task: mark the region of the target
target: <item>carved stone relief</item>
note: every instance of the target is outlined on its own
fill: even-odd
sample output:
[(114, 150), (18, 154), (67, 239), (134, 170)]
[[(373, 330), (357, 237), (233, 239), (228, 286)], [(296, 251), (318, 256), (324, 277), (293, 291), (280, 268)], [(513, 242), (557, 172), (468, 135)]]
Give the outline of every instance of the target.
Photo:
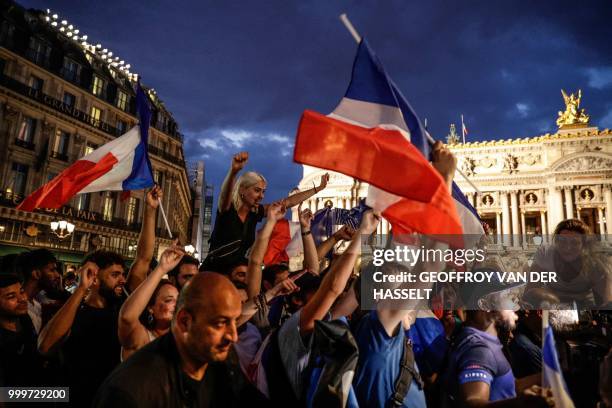
[(597, 170), (612, 170), (612, 159), (602, 157), (584, 156), (571, 160), (560, 165), (556, 170), (560, 172), (567, 171), (574, 171)]

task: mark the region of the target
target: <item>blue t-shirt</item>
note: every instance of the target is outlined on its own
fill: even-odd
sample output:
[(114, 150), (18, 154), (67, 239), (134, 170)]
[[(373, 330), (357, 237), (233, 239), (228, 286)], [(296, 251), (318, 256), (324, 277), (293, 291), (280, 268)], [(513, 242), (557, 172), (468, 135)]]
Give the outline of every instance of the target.
[[(353, 385), (360, 407), (385, 407), (395, 391), (395, 383), (400, 373), (400, 366), (405, 345), (405, 335), (404, 330), (398, 330), (395, 336), (389, 336), (380, 321), (375, 310), (362, 317), (353, 333), (359, 347), (359, 355), (358, 370), (353, 381)], [(404, 400), (403, 407), (426, 407), (425, 394), (414, 379)]]
[(455, 400), (459, 394), (460, 385), (470, 382), (486, 382), (490, 388), (490, 401), (494, 401), (512, 398), (516, 396), (515, 387), (515, 379), (510, 365), (502, 351), (502, 345), (498, 338), (487, 333), (465, 325), (455, 340), (455, 345), (451, 351), (446, 381), (450, 399)]

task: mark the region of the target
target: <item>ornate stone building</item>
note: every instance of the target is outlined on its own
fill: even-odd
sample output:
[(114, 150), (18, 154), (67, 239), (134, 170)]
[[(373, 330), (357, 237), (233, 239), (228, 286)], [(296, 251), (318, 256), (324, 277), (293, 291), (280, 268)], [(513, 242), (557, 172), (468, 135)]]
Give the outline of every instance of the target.
[[(612, 131), (589, 125), (589, 118), (580, 107), (581, 92), (576, 96), (563, 93), (566, 106), (565, 111), (559, 113), (557, 132), (533, 137), (479, 142), (460, 143), (453, 124), (448, 138), (449, 146), (458, 158), (458, 167), (470, 180), (478, 191), (459, 174), (454, 178), (487, 225), (495, 241), (506, 246), (520, 246), (534, 243), (534, 236), (551, 234), (559, 221), (568, 218), (579, 218), (587, 223), (596, 234), (612, 234)], [(320, 209), (326, 201), (340, 208), (349, 208), (355, 204), (357, 197), (364, 197), (368, 191), (365, 184), (356, 184), (351, 178), (334, 173), (327, 188), (307, 202), (312, 210)], [(310, 188), (325, 171), (304, 166), (304, 177), (299, 184), (300, 189)], [(383, 223), (378, 232), (388, 231), (388, 225)]]
[[(131, 197), (121, 200), (119, 192), (80, 194), (59, 210), (38, 210), (33, 213), (15, 210), (15, 206), (26, 196), (54, 177), (75, 160), (122, 134), (137, 123), (133, 87), (139, 75), (130, 72), (130, 66), (99, 44), (93, 45), (76, 27), (49, 11), (27, 10), (12, 1), (0, 0), (0, 255), (16, 251), (25, 246), (43, 246), (52, 248), (66, 262), (79, 262), (83, 254), (95, 248), (107, 248), (117, 251), (129, 258), (134, 256), (144, 206), (143, 191), (132, 192)], [(184, 243), (190, 240), (191, 197), (183, 153), (182, 138), (176, 123), (153, 89), (146, 88), (152, 109), (152, 117), (149, 135), (149, 151), (156, 181), (164, 188), (163, 206), (167, 209), (171, 229)], [(75, 224), (74, 232), (63, 240), (50, 230), (50, 222), (61, 220)], [(160, 218), (157, 233), (159, 246), (167, 246), (171, 242)]]

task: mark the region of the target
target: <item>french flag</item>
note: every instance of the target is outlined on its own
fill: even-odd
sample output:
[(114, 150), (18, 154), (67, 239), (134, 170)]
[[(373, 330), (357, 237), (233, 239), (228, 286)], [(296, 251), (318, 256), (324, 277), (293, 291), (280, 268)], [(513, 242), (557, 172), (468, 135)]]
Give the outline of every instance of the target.
[(122, 191), (137, 190), (154, 186), (151, 166), (148, 155), (148, 131), (151, 115), (146, 96), (139, 83), (136, 94), (137, 109), (140, 123), (121, 136), (106, 144), (78, 160), (49, 182), (38, 189), (22, 201), (17, 208), (26, 211), (32, 211), (38, 208), (59, 208), (77, 194), (101, 191)]
[(455, 235), (464, 233), (456, 202), (451, 196), (443, 179), (429, 162), (431, 142), (427, 137), (425, 129), (409, 104), (386, 73), (382, 64), (368, 45), (364, 38), (360, 44), (354, 61), (351, 81), (344, 97), (331, 115), (325, 116), (306, 110), (301, 119), (295, 144), (294, 161), (301, 163), (331, 170), (351, 176), (369, 183), (367, 205), (378, 211), (391, 223), (395, 235), (417, 232), (429, 234), (444, 234)]
[(288, 263), (290, 257), (297, 256), (303, 253), (303, 245), (302, 241), (300, 223), (289, 221), (283, 218), (276, 223), (272, 231), (266, 252), (263, 261), (264, 265), (267, 266), (282, 263)]
[(543, 359), (542, 370), (542, 386), (551, 388), (556, 408), (574, 408), (574, 404), (569, 394), (563, 377), (558, 358), (555, 343), (553, 331), (549, 324), (548, 319), (549, 312), (545, 310), (543, 313), (543, 342), (542, 355)]

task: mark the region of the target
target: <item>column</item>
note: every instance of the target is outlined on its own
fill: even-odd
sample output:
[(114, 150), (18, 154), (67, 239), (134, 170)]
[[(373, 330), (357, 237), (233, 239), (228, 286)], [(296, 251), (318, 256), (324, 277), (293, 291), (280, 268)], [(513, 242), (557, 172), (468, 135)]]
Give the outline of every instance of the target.
[(600, 231), (601, 239), (603, 242), (605, 239), (605, 227), (603, 213), (603, 206), (602, 208), (601, 206), (597, 208), (598, 215), (598, 219)]
[(541, 211), (540, 213), (541, 217), (541, 232), (543, 236), (543, 243), (547, 243), (548, 241), (548, 230), (546, 220), (546, 215), (545, 211)]
[(563, 220), (564, 215), (563, 212), (562, 194), (559, 188), (554, 186), (550, 186), (548, 190), (548, 206), (547, 210), (548, 214), (548, 226), (549, 231), (553, 231), (558, 223)]
[(572, 189), (570, 188), (565, 188), (563, 189), (564, 193), (565, 203), (566, 219), (569, 219), (574, 218), (573, 205), (573, 198)]
[(524, 246), (527, 242), (527, 239), (525, 223), (525, 213), (524, 211), (520, 211), (521, 221), (522, 243)]
[(510, 218), (510, 210), (508, 200), (508, 196), (506, 192), (500, 192), (501, 201), (502, 207), (502, 221), (503, 225), (502, 234), (503, 245), (507, 246), (511, 245), (511, 241)]
[(467, 200), (475, 209), (475, 193), (467, 193)]
[(512, 233), (513, 235), (512, 240), (515, 247), (520, 245), (520, 240), (521, 240), (519, 228), (518, 200), (517, 197), (519, 191), (511, 191), (510, 194), (511, 203), (512, 225)]
[(501, 221), (501, 214), (500, 212), (496, 212), (496, 242), (497, 244), (501, 243), (502, 228)]
[(609, 184), (604, 186), (604, 199), (606, 207), (606, 231), (608, 235), (608, 239), (612, 239), (612, 185)]

